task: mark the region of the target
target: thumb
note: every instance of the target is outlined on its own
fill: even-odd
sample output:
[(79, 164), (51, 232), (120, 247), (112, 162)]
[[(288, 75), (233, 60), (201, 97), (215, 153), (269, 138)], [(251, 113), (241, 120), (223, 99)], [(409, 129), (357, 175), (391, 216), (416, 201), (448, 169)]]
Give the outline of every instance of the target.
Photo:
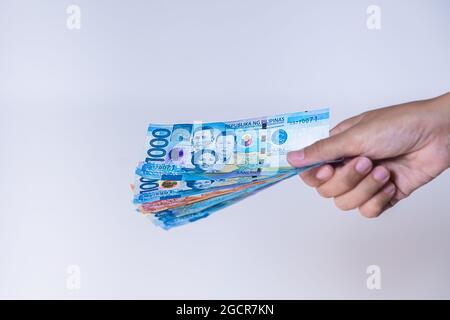
[(352, 137), (349, 133), (349, 130), (318, 141), (300, 150), (288, 152), (287, 159), (290, 164), (295, 167), (301, 167), (316, 163), (335, 160), (344, 157), (357, 156), (360, 150), (354, 142)]

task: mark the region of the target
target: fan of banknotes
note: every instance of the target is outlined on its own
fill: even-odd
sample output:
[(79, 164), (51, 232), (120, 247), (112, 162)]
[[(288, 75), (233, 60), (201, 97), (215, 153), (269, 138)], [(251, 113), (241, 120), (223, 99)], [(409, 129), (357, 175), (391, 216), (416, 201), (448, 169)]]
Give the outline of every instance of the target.
[(329, 132), (329, 109), (322, 109), (242, 120), (223, 122), (159, 125), (150, 123), (147, 132), (145, 158), (138, 165), (135, 171), (135, 181), (132, 187), (134, 195), (133, 202), (142, 214), (151, 217), (155, 224), (167, 229), (186, 224), (206, 217), (300, 172), (309, 169), (316, 165), (300, 168), (294, 168), (287, 163), (286, 156), (289, 151), (300, 149), (320, 139), (327, 137)]

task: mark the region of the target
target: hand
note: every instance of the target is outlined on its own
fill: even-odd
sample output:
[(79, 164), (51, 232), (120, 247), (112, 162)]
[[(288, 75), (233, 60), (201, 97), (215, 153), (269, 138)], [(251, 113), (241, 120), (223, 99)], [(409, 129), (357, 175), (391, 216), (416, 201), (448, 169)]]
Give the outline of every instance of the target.
[(300, 174), (305, 183), (315, 188), (321, 196), (328, 198), (333, 197), (337, 207), (343, 210), (359, 209), (362, 215), (369, 217), (377, 217), (387, 208), (407, 197), (415, 190), (435, 178), (450, 166), (450, 92), (437, 98), (398, 105), (370, 111), (344, 121), (331, 130), (329, 138), (323, 139), (301, 150), (290, 152), (287, 158), (291, 165), (299, 167), (313, 163), (345, 158), (343, 165), (335, 166), (327, 164)]

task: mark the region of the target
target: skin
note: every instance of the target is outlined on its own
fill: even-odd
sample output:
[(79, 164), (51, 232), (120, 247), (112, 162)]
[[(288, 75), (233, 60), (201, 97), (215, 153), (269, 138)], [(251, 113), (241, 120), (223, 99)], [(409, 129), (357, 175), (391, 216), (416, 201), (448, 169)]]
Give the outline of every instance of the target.
[(344, 158), (345, 160), (339, 165), (326, 164), (312, 170), (300, 174), (301, 179), (308, 185), (315, 188), (322, 197), (334, 199), (336, 206), (345, 211), (358, 208), (362, 215), (369, 218), (377, 217), (384, 211), (409, 195), (414, 191), (432, 180), (450, 167), (450, 92), (436, 98), (408, 103), (372, 110), (346, 120), (331, 130), (330, 137), (319, 141), (301, 150), (290, 152), (287, 157), (292, 166), (299, 167), (317, 162)]

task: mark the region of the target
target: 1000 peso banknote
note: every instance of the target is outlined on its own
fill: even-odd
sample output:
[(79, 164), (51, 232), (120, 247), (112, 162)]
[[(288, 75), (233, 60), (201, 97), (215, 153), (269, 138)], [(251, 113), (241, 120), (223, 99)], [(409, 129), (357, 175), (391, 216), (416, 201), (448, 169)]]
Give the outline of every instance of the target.
[(137, 175), (136, 174), (134, 186), (138, 186), (134, 190), (134, 197), (133, 201), (135, 204), (179, 198), (201, 194), (211, 191), (224, 189), (249, 183), (267, 179), (273, 176), (244, 176), (225, 179), (209, 179), (185, 180), (181, 179), (173, 180), (165, 180), (148, 178)]
[(293, 168), (287, 163), (286, 154), (290, 151), (300, 149), (318, 140), (328, 136), (329, 128), (329, 112), (327, 108), (322, 110), (309, 111), (277, 115), (273, 116), (226, 122), (162, 125), (150, 124), (148, 128), (145, 161), (138, 166), (136, 173), (147, 178), (156, 178), (164, 180), (193, 180), (213, 178), (229, 178), (246, 175), (273, 175)]
[(251, 182), (240, 184), (231, 185), (225, 188), (209, 189), (196, 194), (153, 201), (137, 202), (134, 204), (138, 205), (138, 211), (144, 214), (155, 213), (168, 209), (185, 206), (200, 202), (220, 196), (230, 194), (247, 190), (255, 186), (259, 186), (271, 181), (278, 181), (289, 177), (293, 173), (278, 175), (264, 179), (255, 180)]

